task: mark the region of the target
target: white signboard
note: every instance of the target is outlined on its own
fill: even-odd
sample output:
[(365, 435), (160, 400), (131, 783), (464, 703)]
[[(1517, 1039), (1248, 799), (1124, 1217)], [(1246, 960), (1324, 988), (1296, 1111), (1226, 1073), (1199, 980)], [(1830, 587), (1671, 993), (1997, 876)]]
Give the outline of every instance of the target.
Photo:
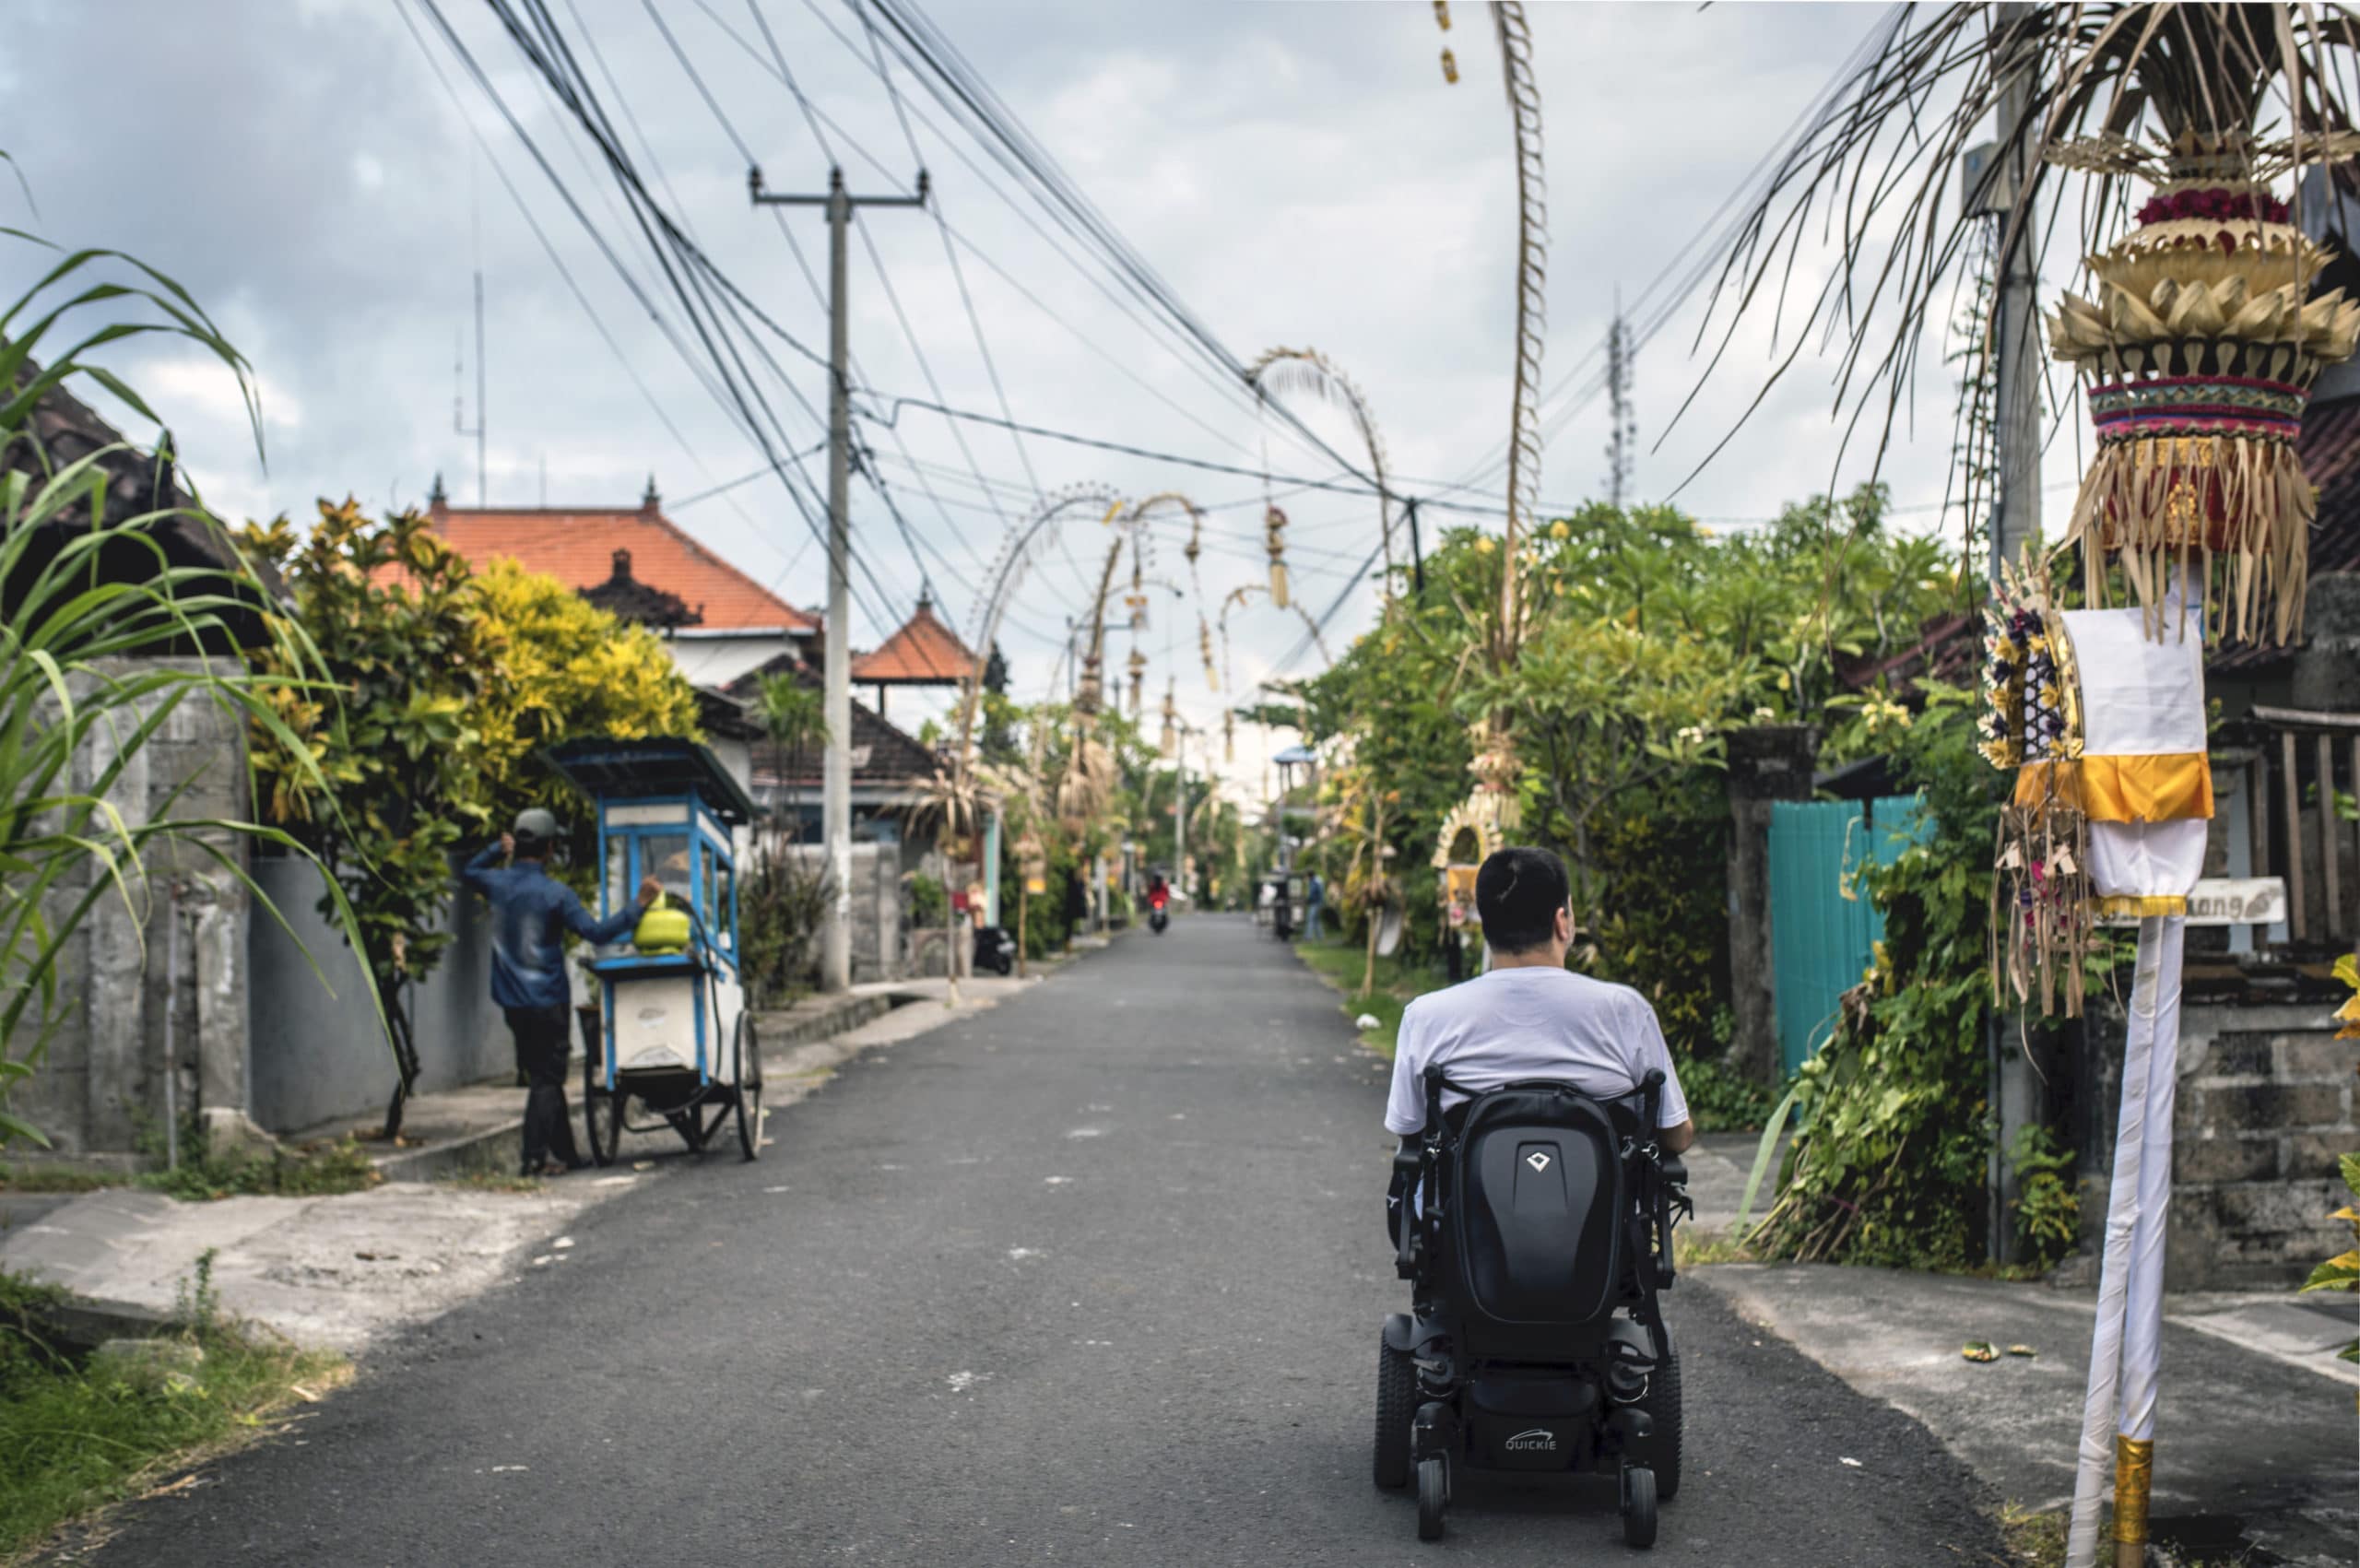
[(2199, 881), (2189, 899), (2189, 924), (2193, 926), (2216, 926), (2272, 924), (2286, 919), (2288, 902), (2283, 878), (2205, 878)]
[[(2223, 926), (2273, 924), (2286, 920), (2288, 904), (2283, 878), (2274, 877), (2200, 879), (2189, 898), (2187, 924), (2191, 926)], [(2130, 926), (2138, 924), (2135, 916), (2112, 916), (2101, 923), (2108, 925)]]

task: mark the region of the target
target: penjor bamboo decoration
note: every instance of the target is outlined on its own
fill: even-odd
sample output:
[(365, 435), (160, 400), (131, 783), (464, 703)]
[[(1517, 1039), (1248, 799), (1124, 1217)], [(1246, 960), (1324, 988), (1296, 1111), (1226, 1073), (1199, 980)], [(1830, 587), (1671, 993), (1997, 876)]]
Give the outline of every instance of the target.
[[(2156, 152), (2119, 136), (2068, 144), (2051, 152), (2050, 162), (2112, 174), (2138, 173), (2157, 183), (2132, 231), (2087, 262), (2098, 299), (2064, 295), (2051, 326), (2052, 356), (2081, 372), (2098, 446), (2075, 505), (2067, 537), (2083, 548), (2087, 581), (2102, 595), (2111, 557), (2138, 601), (2152, 609), (2174, 582), (2192, 568), (2212, 632), (2283, 643), (2299, 635), (2315, 495), (2295, 447), (2309, 390), (2323, 366), (2349, 358), (2360, 335), (2360, 306), (2335, 289), (2313, 300), (2310, 288), (2330, 255), (2287, 222), (2288, 207), (2267, 189), (2267, 177), (2295, 167), (2292, 144), (2260, 147), (2241, 128), (2208, 134), (2184, 127)], [(2306, 151), (2315, 157), (2360, 145), (2360, 137), (2316, 140)]]

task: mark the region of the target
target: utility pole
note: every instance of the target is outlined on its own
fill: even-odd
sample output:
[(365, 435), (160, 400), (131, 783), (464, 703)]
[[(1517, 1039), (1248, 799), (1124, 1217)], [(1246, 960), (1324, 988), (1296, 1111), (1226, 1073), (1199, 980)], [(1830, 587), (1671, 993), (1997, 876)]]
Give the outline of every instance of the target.
[[(2041, 363), (2036, 327), (2035, 238), (2027, 193), (2036, 126), (2024, 125), (2038, 55), (2028, 41), (2035, 7), (2027, 3), (2000, 5), (1996, 25), (2012, 36), (1998, 111), (1999, 156), (2005, 183), (1998, 217), (2001, 236), (1996, 310), (1996, 511), (1991, 520), (1990, 579), (1996, 589), (2003, 565), (2012, 565), (2040, 531)], [(2005, 1153), (2022, 1127), (2038, 1119), (2037, 1085), (2024, 1054), (2009, 1048), (2010, 1019), (1995, 1008), (1988, 1033), (1988, 1090), (1997, 1126), (1987, 1168), (1988, 1256), (1997, 1263), (2012, 1262), (2014, 1249), (2011, 1215), (2018, 1182)]]
[(845, 189), (841, 168), (832, 168), (825, 195), (770, 195), (758, 167), (749, 171), (749, 188), (754, 206), (824, 206), (830, 231), (831, 387), (830, 412), (828, 595), (824, 637), (824, 718), (828, 734), (823, 767), (823, 843), (833, 887), (822, 925), (821, 984), (823, 991), (843, 992), (850, 985), (850, 829), (851, 737), (849, 633), (850, 608), (848, 501), (850, 456), (846, 232), (856, 206), (921, 207), (928, 197), (928, 174), (920, 169), (914, 196), (853, 196)]
[(1186, 755), (1191, 727), (1183, 723), (1179, 727), (1175, 753), (1176, 768), (1175, 844), (1174, 879), (1185, 895), (1186, 887), (1186, 831), (1189, 808)]
[[(2000, 97), (1998, 132), (2005, 181), (2000, 221), (2002, 237), (1997, 307), (1996, 442), (1999, 474), (1996, 514), (1993, 520), (1991, 577), (1996, 584), (2001, 564), (2014, 564), (2024, 547), (2040, 533), (2041, 361), (2037, 334), (2036, 237), (2024, 196), (2033, 171), (2030, 161), (2039, 127), (2026, 125), (2019, 135), (2031, 95), (2037, 52), (2019, 44)], [(2012, 2), (1999, 6), (1999, 27), (2011, 30), (2030, 27), (2034, 6)]]

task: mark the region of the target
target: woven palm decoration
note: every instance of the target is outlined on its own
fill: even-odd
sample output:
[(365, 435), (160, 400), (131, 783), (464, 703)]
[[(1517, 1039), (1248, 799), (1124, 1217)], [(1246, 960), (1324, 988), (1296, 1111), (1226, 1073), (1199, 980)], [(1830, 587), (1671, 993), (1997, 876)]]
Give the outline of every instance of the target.
[(2028, 562), (2024, 571), (2007, 570), (1985, 610), (1984, 702), (1978, 719), (1979, 749), (1996, 768), (2020, 770), (2015, 794), (2001, 808), (1995, 853), (1992, 914), (1994, 990), (2027, 1005), (2037, 996), (2043, 1013), (2079, 1016), (2082, 1003), (2081, 961), (2092, 935), (2086, 822), (2078, 808), (2058, 789), (2058, 762), (2077, 762), (2083, 749), (2077, 673), (2063, 622), (2051, 599), (2046, 571)]
[(1988, 760), (2018, 770), (2015, 787), (2000, 811), (1993, 890), (1994, 990), (2077, 1017), (2083, 1002), (2081, 965), (2099, 920), (2182, 915), (2201, 867), (2213, 796), (2206, 745), (2201, 622), (2180, 636), (2153, 637), (2149, 622), (2194, 620), (2202, 614), (2168, 590), (2152, 615), (2135, 608), (2059, 611), (2038, 569), (2007, 572), (1988, 609), (1981, 745)]
[(2081, 544), (2093, 586), (2105, 584), (2104, 558), (2114, 557), (2137, 601), (2152, 612), (2184, 572), (2202, 587), (2196, 605), (2214, 632), (2283, 643), (2299, 635), (2316, 492), (2304, 474), (2295, 445), (2310, 389), (2323, 367), (2349, 357), (2360, 334), (2360, 307), (2337, 289), (2312, 300), (2311, 286), (2331, 254), (2294, 228), (2267, 178), (2295, 166), (2290, 147), (2260, 147), (2243, 131), (2208, 135), (2184, 128), (2157, 153), (2122, 136), (2104, 136), (2055, 148), (2051, 161), (2110, 174), (2140, 173), (2156, 183), (2131, 232), (2087, 262), (2098, 298), (2064, 295), (2051, 324), (2051, 353), (2081, 373), (2098, 447), (2073, 511), (2067, 539)]

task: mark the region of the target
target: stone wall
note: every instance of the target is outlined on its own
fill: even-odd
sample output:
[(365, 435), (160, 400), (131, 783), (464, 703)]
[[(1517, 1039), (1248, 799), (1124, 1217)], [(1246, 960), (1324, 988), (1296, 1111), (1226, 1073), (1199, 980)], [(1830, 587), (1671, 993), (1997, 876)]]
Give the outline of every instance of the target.
[[(894, 843), (856, 843), (850, 846), (850, 978), (855, 984), (903, 979), (906, 958), (903, 941), (903, 846)], [(787, 845), (784, 851), (809, 869), (824, 864), (824, 849), (816, 843)]]
[[(163, 1149), (169, 1122), (235, 1135), (244, 1133), (249, 1085), (243, 940), (250, 900), (236, 875), (196, 844), (166, 839), (151, 843), (145, 880), (103, 890), (59, 955), (56, 972), (63, 1017), (50, 1037), (41, 1067), (12, 1095), (12, 1108), (41, 1129), (60, 1156), (128, 1161), (142, 1149)], [(249, 815), (242, 721), (200, 693), (184, 696), (140, 749), (127, 757), (103, 796), (133, 829), (164, 819), (238, 820)], [(70, 788), (92, 793), (117, 758), (116, 740), (136, 726), (127, 708), (113, 729), (101, 728), (72, 760)], [(104, 871), (89, 864), (50, 896), (52, 920), (62, 917)], [(133, 678), (161, 666), (195, 667), (194, 661), (122, 660), (101, 666), (112, 678)], [(213, 833), (211, 843), (234, 867), (245, 864), (246, 843), (232, 834)], [(149, 694), (143, 710), (151, 714), (169, 691)], [(93, 677), (80, 676), (77, 695), (93, 688)]]
[[(2174, 1129), (2174, 1196), (2167, 1247), (2167, 1288), (2174, 1290), (2279, 1290), (2297, 1285), (2316, 1263), (2348, 1245), (2348, 1236), (2327, 1218), (2347, 1198), (2337, 1171), (2341, 1154), (2360, 1151), (2360, 1123), (2355, 1123), (2354, 1079), (2360, 1043), (2334, 1040), (2333, 1002), (2193, 1003), (2183, 1008)], [(2092, 1109), (2098, 1137), (2085, 1151), (2084, 1230), (2094, 1242), (2103, 1219), (2119, 1088), (2121, 1014), (2112, 1007), (2093, 1010), (2089, 1032), (2106, 1047), (2083, 1055), (2095, 1067)]]

